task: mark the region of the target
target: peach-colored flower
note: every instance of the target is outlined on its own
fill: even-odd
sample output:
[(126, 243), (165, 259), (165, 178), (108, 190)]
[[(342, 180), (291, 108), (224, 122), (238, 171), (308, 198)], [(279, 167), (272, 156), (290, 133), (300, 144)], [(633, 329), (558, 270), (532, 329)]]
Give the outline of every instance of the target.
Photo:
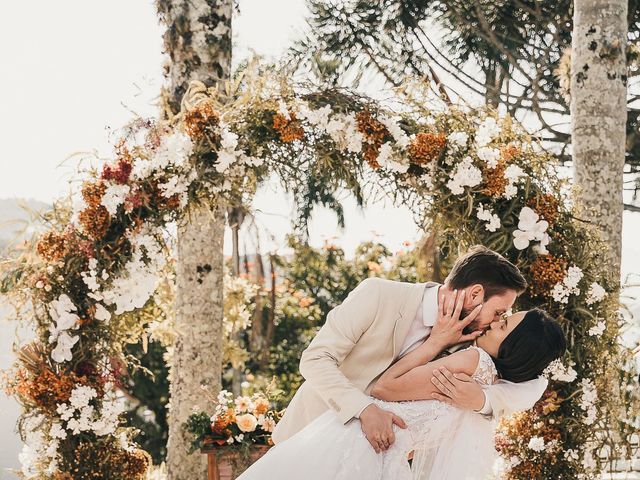
[(265, 417), (262, 421), (261, 426), (264, 431), (269, 432), (273, 432), (274, 429), (276, 425), (276, 423), (274, 419), (270, 417)]
[(254, 413), (256, 416), (267, 412), (269, 408), (269, 402), (266, 398), (260, 397), (255, 400), (254, 405)]
[(301, 308), (305, 308), (307, 307), (313, 303), (313, 299), (308, 297), (304, 297), (306, 298), (302, 298), (299, 300), (299, 304)]
[(237, 417), (236, 421), (239, 429), (243, 432), (251, 432), (255, 431), (258, 423), (256, 417), (251, 414), (245, 414)]

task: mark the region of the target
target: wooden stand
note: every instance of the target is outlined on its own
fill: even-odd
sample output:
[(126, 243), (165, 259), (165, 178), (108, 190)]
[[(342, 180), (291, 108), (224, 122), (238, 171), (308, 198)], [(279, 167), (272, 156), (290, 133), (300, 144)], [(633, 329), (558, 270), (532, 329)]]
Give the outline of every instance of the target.
[[(238, 456), (237, 452), (228, 448), (215, 445), (205, 445), (201, 450), (202, 453), (207, 455), (207, 469), (208, 471), (207, 480), (233, 480), (232, 473), (231, 461)], [(251, 451), (251, 461), (255, 462), (269, 450), (270, 446), (264, 445), (255, 445)]]

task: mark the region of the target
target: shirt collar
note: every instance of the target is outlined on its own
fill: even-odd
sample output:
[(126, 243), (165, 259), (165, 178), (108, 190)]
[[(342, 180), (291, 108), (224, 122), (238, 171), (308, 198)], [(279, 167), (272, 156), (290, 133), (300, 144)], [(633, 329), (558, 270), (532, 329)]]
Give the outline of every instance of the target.
[(423, 322), (426, 327), (432, 327), (434, 326), (438, 316), (438, 295), (441, 285), (438, 284), (430, 288), (425, 289), (422, 306), (422, 316)]

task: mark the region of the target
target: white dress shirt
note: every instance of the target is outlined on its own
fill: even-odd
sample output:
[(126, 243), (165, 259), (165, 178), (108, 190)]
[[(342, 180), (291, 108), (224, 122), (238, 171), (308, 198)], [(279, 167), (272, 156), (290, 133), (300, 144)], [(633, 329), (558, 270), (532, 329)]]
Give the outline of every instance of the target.
[(402, 357), (422, 344), (429, 335), (438, 318), (438, 294), (440, 286), (435, 286), (430, 288), (425, 288), (422, 303), (417, 312), (397, 358)]
[[(404, 356), (422, 344), (430, 334), (433, 326), (434, 326), (438, 316), (438, 295), (440, 286), (435, 286), (425, 289), (422, 302), (417, 311), (414, 319), (398, 356), (394, 361)], [(493, 412), (485, 392), (485, 398), (483, 408), (477, 412), (483, 415), (491, 415)], [(358, 414), (356, 418), (358, 419), (367, 404)]]

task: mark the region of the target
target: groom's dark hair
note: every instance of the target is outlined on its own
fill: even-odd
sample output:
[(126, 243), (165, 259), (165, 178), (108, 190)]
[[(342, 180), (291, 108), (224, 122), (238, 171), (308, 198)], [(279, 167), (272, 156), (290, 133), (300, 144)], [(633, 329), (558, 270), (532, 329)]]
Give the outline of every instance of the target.
[(480, 245), (475, 245), (466, 254), (458, 258), (447, 278), (447, 283), (451, 288), (460, 290), (475, 284), (482, 284), (485, 294), (485, 300), (495, 295), (501, 294), (508, 290), (513, 290), (520, 294), (527, 288), (527, 282), (515, 265), (496, 252)]

